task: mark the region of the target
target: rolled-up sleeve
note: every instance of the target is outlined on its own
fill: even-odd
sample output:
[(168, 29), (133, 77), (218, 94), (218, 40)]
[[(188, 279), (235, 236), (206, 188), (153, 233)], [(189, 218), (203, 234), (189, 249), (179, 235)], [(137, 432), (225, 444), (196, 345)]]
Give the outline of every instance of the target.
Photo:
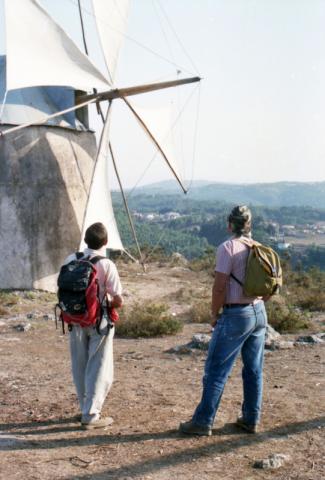
[(231, 249), (231, 242), (227, 242), (222, 244), (217, 248), (216, 257), (216, 262), (215, 271), (229, 275), (231, 274), (233, 265), (233, 255)]

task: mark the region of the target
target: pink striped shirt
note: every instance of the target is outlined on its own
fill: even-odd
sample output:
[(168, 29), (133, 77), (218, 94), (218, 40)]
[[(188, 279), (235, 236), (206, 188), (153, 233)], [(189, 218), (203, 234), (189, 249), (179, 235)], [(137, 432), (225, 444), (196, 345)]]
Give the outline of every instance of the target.
[[(217, 249), (216, 257), (216, 264), (215, 271), (229, 275), (232, 273), (236, 278), (242, 282), (244, 281), (246, 266), (250, 248), (237, 238), (234, 237), (222, 243)], [(243, 293), (242, 286), (231, 277), (230, 277), (228, 282), (225, 303), (255, 303), (260, 297), (246, 297)], [(246, 237), (240, 237), (245, 239), (246, 242), (250, 240)]]

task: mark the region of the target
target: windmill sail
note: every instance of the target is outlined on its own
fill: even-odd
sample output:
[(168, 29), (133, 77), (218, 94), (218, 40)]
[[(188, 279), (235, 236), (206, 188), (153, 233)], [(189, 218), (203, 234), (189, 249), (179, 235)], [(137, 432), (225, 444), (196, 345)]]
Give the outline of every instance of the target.
[[(108, 108), (100, 142), (92, 183), (90, 189), (88, 202), (83, 225), (81, 240), (81, 248), (84, 248), (84, 235), (86, 230), (92, 223), (100, 221), (106, 226), (108, 233), (108, 247), (111, 249), (120, 250), (124, 250), (119, 234), (114, 215), (109, 185), (108, 157), (109, 155), (109, 129), (111, 110), (112, 109)], [(117, 2), (113, 0), (92, 0), (93, 9), (99, 38), (101, 44), (106, 65), (112, 81), (115, 74), (119, 52), (122, 45), (123, 37), (126, 27), (127, 18), (129, 7), (129, 0), (121, 0)]]
[(141, 120), (143, 121), (145, 125), (150, 125), (150, 132), (158, 143), (168, 162), (169, 167), (173, 172), (174, 176), (181, 182), (182, 176), (180, 171), (180, 167), (176, 161), (175, 148), (173, 141), (171, 125), (172, 125), (172, 110), (170, 106), (163, 106), (152, 108), (140, 106), (128, 100), (128, 102)]
[(123, 246), (120, 237), (114, 215), (108, 181), (108, 163), (109, 139), (109, 125), (110, 107), (107, 112), (98, 152), (91, 186), (84, 221), (80, 248), (85, 248), (84, 239), (85, 231), (92, 223), (99, 222), (104, 224), (108, 232), (108, 248), (115, 250), (123, 250)]
[(92, 0), (93, 9), (98, 33), (107, 69), (110, 75), (112, 82), (114, 81), (118, 57), (124, 34), (126, 30), (129, 8), (130, 4), (130, 0)]
[(78, 90), (89, 91), (93, 88), (104, 89), (110, 88), (110, 82), (81, 51), (65, 32), (40, 5), (36, 0), (5, 0), (6, 32), (7, 73), (6, 82), (6, 90), (48, 85), (63, 86), (70, 86)]

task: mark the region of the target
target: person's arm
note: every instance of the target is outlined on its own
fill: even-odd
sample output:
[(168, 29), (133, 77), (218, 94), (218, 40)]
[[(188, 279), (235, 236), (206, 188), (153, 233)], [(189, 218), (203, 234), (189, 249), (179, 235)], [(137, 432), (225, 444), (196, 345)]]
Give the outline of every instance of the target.
[(111, 301), (110, 302), (110, 306), (114, 308), (118, 308), (122, 307), (123, 303), (123, 299), (122, 295), (116, 295), (114, 296), (113, 296)]
[(229, 275), (220, 272), (216, 272), (214, 282), (212, 289), (211, 315), (212, 318), (211, 325), (215, 326), (217, 322), (217, 318), (220, 310), (225, 303), (227, 286), (229, 279)]
[(114, 308), (119, 308), (123, 305), (122, 288), (118, 272), (114, 263), (112, 262), (108, 262), (108, 270), (106, 276), (106, 292), (110, 294), (111, 299), (110, 302), (110, 306)]

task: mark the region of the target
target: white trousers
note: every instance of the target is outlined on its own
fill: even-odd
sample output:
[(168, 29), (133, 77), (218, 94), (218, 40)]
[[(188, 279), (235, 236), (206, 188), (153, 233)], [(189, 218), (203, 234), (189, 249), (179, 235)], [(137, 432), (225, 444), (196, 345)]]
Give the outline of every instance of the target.
[(113, 382), (113, 340), (115, 328), (111, 328), (108, 335), (99, 335), (95, 327), (82, 328), (78, 326), (73, 326), (70, 336), (70, 346), (72, 370), (73, 378), (76, 388), (83, 420), (87, 421), (94, 417), (99, 419), (103, 404)]

